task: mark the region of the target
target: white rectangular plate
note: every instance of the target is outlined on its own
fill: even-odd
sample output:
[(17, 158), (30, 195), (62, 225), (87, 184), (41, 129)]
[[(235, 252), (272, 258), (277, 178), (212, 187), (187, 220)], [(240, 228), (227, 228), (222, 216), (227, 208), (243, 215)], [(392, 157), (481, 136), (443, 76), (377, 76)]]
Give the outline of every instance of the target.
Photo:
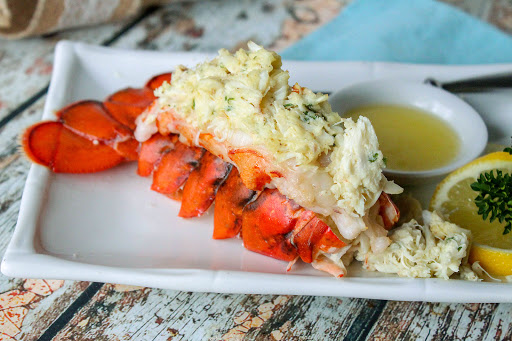
[[(419, 279), (405, 279), (362, 271), (357, 264), (350, 268), (350, 277), (335, 279), (304, 264), (297, 264), (290, 273), (286, 273), (286, 263), (246, 251), (239, 239), (212, 240), (212, 217), (208, 215), (197, 219), (185, 220), (177, 217), (179, 204), (149, 189), (152, 179), (136, 176), (134, 164), (126, 164), (105, 172), (83, 175), (53, 174), (43, 167), (32, 165), (23, 194), (17, 227), (2, 262), (2, 271), (6, 276), (20, 277), (69, 279), (119, 283), (191, 291), (233, 293), (323, 295), (400, 300), (471, 302), (512, 302), (512, 285), (498, 283), (475, 283), (455, 280)], [(176, 64), (193, 65), (211, 56), (201, 54), (130, 51), (90, 46), (78, 43), (60, 42), (57, 47), (53, 75), (44, 112), (43, 119), (54, 119), (54, 111), (79, 99), (102, 99), (115, 91), (129, 86), (140, 87), (153, 75), (171, 70)], [(284, 62), (285, 68), (291, 71), (292, 81), (320, 91), (333, 91), (356, 82), (378, 78), (406, 78), (420, 81), (427, 77), (435, 77), (441, 80), (512, 70), (512, 65), (466, 66), (449, 66), (348, 62)], [(507, 144), (512, 130), (509, 114), (512, 103), (509, 93), (469, 95), (467, 99), (481, 113), (488, 126), (492, 142)]]

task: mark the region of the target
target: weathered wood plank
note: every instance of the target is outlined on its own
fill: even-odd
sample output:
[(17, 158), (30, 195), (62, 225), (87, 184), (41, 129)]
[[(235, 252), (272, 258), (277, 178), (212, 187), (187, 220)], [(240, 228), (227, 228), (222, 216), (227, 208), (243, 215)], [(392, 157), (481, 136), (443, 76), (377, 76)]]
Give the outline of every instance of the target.
[(506, 33), (512, 34), (512, 22), (511, 18), (512, 12), (512, 2), (505, 0), (490, 0), (492, 1), (484, 0), (440, 0), (452, 5), (466, 12), (471, 15), (491, 24), (502, 30)]
[(19, 205), (22, 192), (30, 164), (22, 155), (19, 149), (18, 141), (20, 132), (26, 127), (40, 119), (44, 100), (39, 100), (28, 110), (19, 117), (0, 130), (0, 191), (3, 195), (0, 199), (0, 250), (5, 250), (15, 226), (19, 209)]
[[(122, 37), (115, 45), (133, 48), (134, 44), (138, 48), (177, 51), (190, 50), (212, 52), (222, 47), (231, 48), (243, 41), (253, 39), (262, 44), (268, 45), (279, 36), (280, 25), (287, 15), (283, 1), (268, 2), (243, 0), (238, 2), (234, 7), (232, 2), (226, 1), (211, 2), (207, 1), (197, 2), (193, 4), (170, 4), (147, 19), (129, 34)], [(257, 25), (261, 22), (265, 22), (265, 25)]]
[(235, 49), (244, 45), (248, 40), (252, 40), (260, 44), (277, 50), (281, 50), (332, 19), (333, 19), (350, 0), (296, 0), (288, 1), (282, 0), (270, 2), (266, 1), (245, 0), (238, 1), (236, 5), (229, 1), (200, 1), (192, 4), (188, 3), (178, 3), (168, 5), (142, 21), (141, 25), (122, 37), (116, 42), (115, 46), (130, 48), (137, 48), (168, 51), (193, 51), (214, 52), (221, 48)]
[(92, 43), (100, 43), (109, 38), (123, 26), (120, 24), (113, 24), (82, 30), (76, 30), (60, 33), (44, 38), (36, 38), (13, 41), (0, 41), (0, 119), (4, 118), (7, 114), (47, 85), (50, 79), (53, 67), (53, 54), (55, 45), (59, 40), (64, 39), (82, 41)]
[(508, 304), (500, 304), (492, 314), (490, 318), (490, 323), (486, 327), (486, 329), (482, 336), (482, 339), (489, 340), (512, 340), (512, 324), (511, 320), (512, 310), (512, 305)]
[[(357, 317), (368, 318), (379, 301), (345, 298), (297, 296), (201, 294), (152, 289), (145, 289), (126, 292), (117, 291), (113, 285), (107, 285), (73, 319), (54, 340), (68, 340), (79, 336), (84, 340), (112, 340), (118, 338), (124, 340), (158, 340), (162, 339), (193, 340), (285, 340), (342, 339), (349, 336), (349, 331)], [(464, 340), (477, 340), (485, 338), (499, 339), (510, 334), (510, 305), (482, 304), (438, 304), (415, 302), (389, 302), (372, 331), (369, 335), (352, 333), (349, 339), (384, 340), (410, 340), (414, 339), (437, 340), (451, 339)]]
[(368, 313), (376, 307), (379, 301), (373, 300), (345, 298), (327, 297), (293, 296), (288, 303), (263, 325), (261, 329), (256, 329), (248, 333), (248, 339), (253, 340), (267, 339), (271, 340), (275, 339), (288, 340), (309, 340), (314, 339), (337, 340), (346, 338), (352, 339), (350, 332), (352, 327), (359, 329), (360, 327), (357, 323), (358, 316), (366, 316), (368, 319)]
[(112, 340), (118, 338), (124, 340), (164, 340), (173, 338), (187, 340), (237, 340), (244, 336), (246, 340), (278, 339), (287, 340), (325, 339), (339, 339), (345, 336), (355, 318), (365, 309), (371, 308), (371, 300), (343, 299), (328, 297), (263, 295), (232, 295), (205, 293), (192, 293), (153, 289), (142, 289), (131, 291), (121, 291), (113, 285), (106, 285), (72, 320), (56, 337), (55, 340), (66, 340), (75, 338), (79, 335), (84, 340)]
[[(393, 302), (389, 301), (367, 339), (369, 340), (377, 339), (384, 340), (406, 339), (439, 340), (447, 339), (454, 340), (478, 340), (486, 338), (501, 339), (502, 334), (511, 334), (510, 316), (512, 309), (512, 304), (454, 304), (411, 302)], [(509, 321), (504, 323), (503, 314), (506, 310), (509, 315)], [(493, 319), (497, 320), (495, 324), (496, 328), (489, 328)]]
[(270, 45), (280, 35), (280, 25), (289, 15), (282, 0), (269, 3), (261, 1), (242, 0), (235, 7), (231, 1), (219, 1), (215, 2), (205, 1), (194, 3), (178, 3), (168, 5), (147, 18), (133, 30), (119, 39), (115, 45), (120, 47), (172, 51), (199, 51), (212, 52), (222, 48), (232, 48), (248, 40), (252, 39), (261, 44)]
[(43, 298), (29, 310), (21, 329), (21, 333), (16, 337), (20, 340), (37, 340), (42, 334), (62, 313), (66, 308), (70, 306), (81, 293), (89, 286), (90, 282), (85, 282), (65, 281), (64, 286), (50, 295)]

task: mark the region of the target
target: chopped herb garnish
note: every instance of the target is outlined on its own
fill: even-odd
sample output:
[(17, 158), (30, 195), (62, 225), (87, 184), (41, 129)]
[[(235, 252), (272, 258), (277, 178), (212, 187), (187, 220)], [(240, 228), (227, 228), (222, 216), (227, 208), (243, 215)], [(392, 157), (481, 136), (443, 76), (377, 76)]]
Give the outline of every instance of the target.
[(306, 104), (305, 106), (308, 110), (316, 113), (317, 111), (313, 108), (313, 104)]
[(293, 106), (293, 104), (289, 103), (285, 104), (284, 105), (285, 108)]
[(315, 112), (305, 111), (303, 113), (302, 120), (306, 122), (307, 122), (312, 119), (315, 119), (319, 117)]
[(387, 158), (385, 157), (383, 157), (383, 162), (385, 167), (387, 167)]
[(192, 104), (192, 109), (195, 109), (195, 99), (194, 97)]
[(232, 106), (227, 106), (226, 109), (226, 111), (231, 111), (232, 110)]
[(370, 156), (369, 161), (369, 162), (373, 163), (373, 162), (377, 161), (379, 155), (378, 153), (374, 153), (374, 154)]
[(509, 173), (504, 173), (500, 170), (492, 170), (488, 173), (482, 173), (475, 183), (471, 183), (471, 188), (479, 193), (474, 202), (478, 209), (478, 214), (481, 215), (484, 221), (489, 217), (489, 222), (492, 222), (497, 219), (501, 223), (505, 222), (504, 235), (510, 233), (512, 229), (512, 177)]
[(454, 240), (454, 237), (448, 237), (450, 238), (446, 238), (445, 241)]
[(456, 249), (458, 249), (459, 252), (462, 248), (462, 246), (460, 246)]
[(225, 97), (225, 101), (229, 103), (231, 101), (235, 99), (233, 98), (228, 98), (226, 95)]

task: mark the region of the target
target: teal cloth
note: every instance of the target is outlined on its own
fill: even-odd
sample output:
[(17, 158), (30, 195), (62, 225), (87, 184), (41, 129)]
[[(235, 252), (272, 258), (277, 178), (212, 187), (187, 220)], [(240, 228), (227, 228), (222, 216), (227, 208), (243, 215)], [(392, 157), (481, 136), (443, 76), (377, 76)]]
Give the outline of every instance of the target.
[(487, 24), (451, 6), (431, 0), (355, 0), (341, 12), (337, 18), (301, 40), (281, 53), (283, 59), (300, 60), (327, 60), (377, 61), (446, 64), (473, 64), (506, 63), (512, 62), (512, 38), (506, 34)]

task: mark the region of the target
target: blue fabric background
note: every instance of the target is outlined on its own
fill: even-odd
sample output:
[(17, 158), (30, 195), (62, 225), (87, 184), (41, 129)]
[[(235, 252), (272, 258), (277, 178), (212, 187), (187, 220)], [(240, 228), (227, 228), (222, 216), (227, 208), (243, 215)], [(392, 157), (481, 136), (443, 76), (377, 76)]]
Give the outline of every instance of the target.
[(283, 59), (302, 60), (337, 60), (382, 61), (445, 64), (472, 64), (512, 62), (512, 38), (499, 30), (446, 4), (430, 0), (354, 0), (332, 21), (301, 40), (281, 53)]

